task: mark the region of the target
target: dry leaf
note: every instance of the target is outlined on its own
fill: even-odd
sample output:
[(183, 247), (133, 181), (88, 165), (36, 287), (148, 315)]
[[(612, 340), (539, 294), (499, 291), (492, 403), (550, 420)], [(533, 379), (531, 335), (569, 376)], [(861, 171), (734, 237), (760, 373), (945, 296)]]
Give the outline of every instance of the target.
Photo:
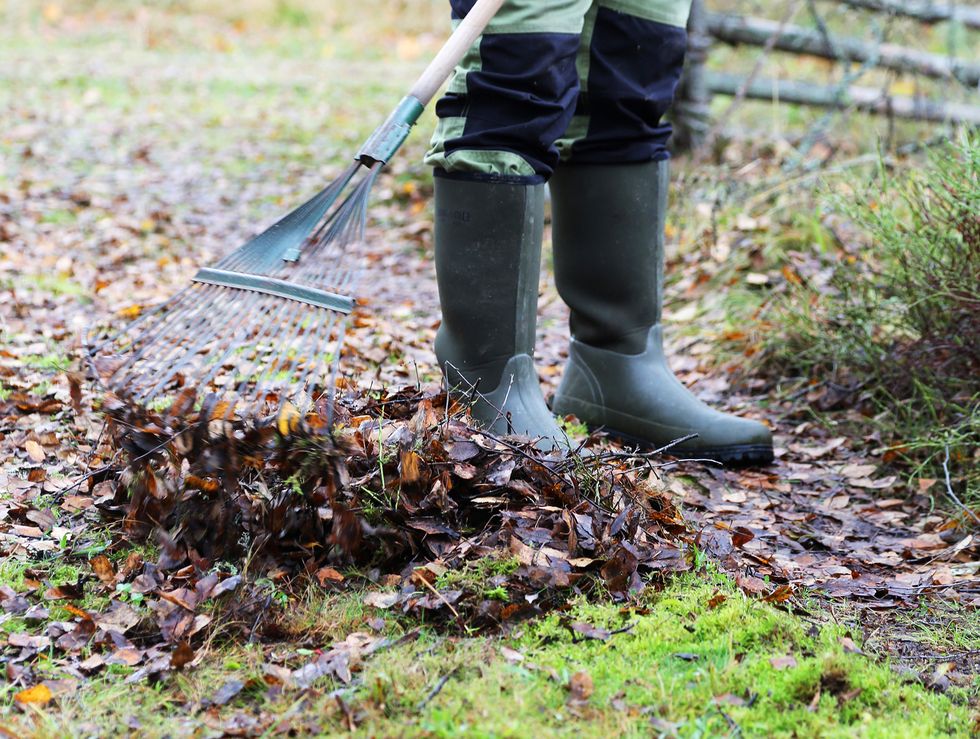
[(53, 697), (52, 691), (45, 684), (39, 684), (21, 691), (15, 694), (14, 699), (17, 703), (23, 704), (42, 705), (46, 705)]
[(115, 587), (116, 579), (116, 574), (114, 566), (110, 559), (104, 555), (98, 555), (89, 560), (89, 564), (101, 582), (108, 587)]
[(24, 444), (24, 448), (30, 458), (35, 462), (39, 463), (44, 461), (46, 457), (43, 447), (37, 442), (29, 438)]
[(594, 684), (590, 675), (584, 671), (580, 671), (573, 674), (569, 679), (568, 688), (572, 700), (582, 702), (586, 701), (594, 693)]
[(772, 658), (769, 660), (772, 667), (776, 670), (782, 670), (795, 667), (797, 666), (797, 660), (791, 655), (786, 655)]

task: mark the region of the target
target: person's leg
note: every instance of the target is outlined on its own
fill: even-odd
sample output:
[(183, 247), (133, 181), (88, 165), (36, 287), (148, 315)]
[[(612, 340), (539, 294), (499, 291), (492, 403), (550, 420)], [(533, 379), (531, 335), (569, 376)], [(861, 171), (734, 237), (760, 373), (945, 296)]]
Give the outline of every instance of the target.
[[(575, 59), (587, 0), (509, 0), (455, 72), (446, 94), (435, 106), (439, 121), (426, 161), (435, 167), (435, 258), (442, 316), (435, 349), (448, 386), (461, 396), (474, 396), (473, 418), (496, 433), (514, 432), (541, 439), (541, 447), (568, 444), (543, 399), (533, 363), (543, 215), (543, 186), (559, 159), (555, 141), (568, 126), (578, 89)], [(473, 1), (452, 0), (454, 17), (463, 17)]]
[(624, 436), (658, 446), (695, 433), (698, 437), (677, 447), (679, 452), (729, 462), (769, 462), (773, 456), (771, 434), (763, 424), (717, 412), (699, 401), (670, 372), (662, 347), (661, 307), (663, 302), (664, 226), (669, 176), (667, 145), (671, 127), (661, 120), (672, 99), (680, 75), (686, 42), (686, 4), (635, 0), (599, 0), (587, 19), (579, 61), (583, 92), (573, 123), (560, 143), (562, 161), (551, 181), (555, 272), (558, 291), (570, 307), (572, 339), (568, 364), (552, 407), (559, 414), (574, 414), (591, 426), (602, 426)]

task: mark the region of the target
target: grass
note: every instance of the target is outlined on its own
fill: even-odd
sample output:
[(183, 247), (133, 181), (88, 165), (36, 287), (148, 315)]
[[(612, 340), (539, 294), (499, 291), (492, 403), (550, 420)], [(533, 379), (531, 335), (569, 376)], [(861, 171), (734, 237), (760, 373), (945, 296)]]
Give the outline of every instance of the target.
[[(159, 684), (122, 686), (116, 676), (88, 680), (74, 696), (17, 721), (36, 736), (58, 736), (68, 733), (115, 734), (137, 721), (144, 737), (171, 735), (230, 678), (247, 684), (229, 706), (207, 712), (219, 724), (236, 716), (268, 715), (303, 723), (306, 732), (344, 732), (348, 722), (334, 695), (340, 695), (357, 723), (357, 736), (650, 736), (744, 736), (899, 737), (969, 736), (974, 722), (966, 689), (937, 694), (914, 682), (902, 682), (885, 663), (854, 651), (847, 639), (858, 636), (840, 625), (810, 623), (743, 595), (725, 576), (707, 569), (682, 577), (660, 592), (649, 590), (632, 607), (577, 601), (566, 611), (524, 624), (507, 637), (479, 639), (447, 636), (403, 617), (385, 613), (385, 632), (394, 639), (420, 628), (418, 636), (371, 657), (350, 687), (323, 680), (306, 694), (269, 692), (263, 680), (266, 655), (258, 645), (211, 645), (199, 667)], [(366, 628), (363, 622), (377, 613), (363, 605), (358, 591), (338, 595), (311, 591), (294, 604), (288, 625), (314, 648)], [(610, 630), (625, 629), (605, 641), (584, 640), (568, 628), (575, 621)], [(593, 690), (575, 701), (567, 686), (576, 673), (586, 673)], [(487, 573), (507, 563), (491, 561)]]

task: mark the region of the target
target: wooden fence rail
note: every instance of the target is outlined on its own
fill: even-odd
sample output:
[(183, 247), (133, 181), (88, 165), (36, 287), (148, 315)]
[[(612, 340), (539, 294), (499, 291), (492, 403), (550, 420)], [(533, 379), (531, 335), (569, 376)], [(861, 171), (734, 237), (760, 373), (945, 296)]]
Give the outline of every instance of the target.
[(818, 31), (787, 25), (781, 28), (779, 22), (768, 20), (710, 13), (707, 17), (707, 26), (713, 38), (728, 43), (762, 46), (775, 35), (774, 46), (776, 50), (819, 57), (824, 59), (863, 63), (898, 72), (917, 74), (932, 78), (956, 80), (969, 87), (980, 86), (980, 63), (967, 62), (949, 56), (925, 52), (892, 44), (876, 44), (852, 38), (828, 38)]
[(967, 6), (964, 1), (948, 0), (942, 3), (926, 0), (839, 0), (843, 4), (860, 9), (876, 11), (915, 19), (925, 23), (936, 23), (950, 21), (961, 23), (969, 28), (980, 29), (980, 8)]
[[(694, 0), (688, 29), (689, 35), (688, 62), (674, 109), (678, 146), (693, 149), (703, 143), (711, 128), (710, 111), (712, 96), (719, 95), (833, 109), (855, 109), (871, 114), (938, 123), (943, 122), (980, 127), (980, 104), (890, 94), (888, 90), (851, 85), (857, 75), (846, 75), (839, 85), (825, 86), (793, 80), (756, 78), (755, 73), (743, 76), (709, 70), (710, 47), (716, 42), (760, 48), (763, 55), (776, 52), (813, 57), (853, 65), (948, 82), (980, 102), (980, 62), (892, 44), (831, 35), (824, 25), (812, 30), (784, 22), (707, 11), (704, 0)], [(940, 3), (930, 0), (836, 0), (840, 5), (911, 18), (927, 25), (951, 20), (968, 28), (980, 29), (980, 8), (962, 6), (953, 1)]]

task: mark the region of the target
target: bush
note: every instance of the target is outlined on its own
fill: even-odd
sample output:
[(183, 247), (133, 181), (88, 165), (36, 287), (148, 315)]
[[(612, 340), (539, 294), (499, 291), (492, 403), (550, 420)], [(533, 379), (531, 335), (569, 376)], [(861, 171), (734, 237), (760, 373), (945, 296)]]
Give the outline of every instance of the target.
[(944, 478), (943, 463), (948, 457), (954, 485), (966, 500), (980, 503), (980, 476), (978, 454), (980, 438), (980, 136), (970, 135), (933, 153), (923, 167), (891, 178), (883, 166), (873, 191), (828, 196), (829, 204), (868, 237), (866, 244), (837, 263), (826, 285), (800, 284), (774, 304), (771, 324), (782, 328), (765, 341), (764, 362), (783, 371), (794, 369), (832, 383), (841, 405), (857, 406), (874, 417), (885, 442), (918, 474)]

